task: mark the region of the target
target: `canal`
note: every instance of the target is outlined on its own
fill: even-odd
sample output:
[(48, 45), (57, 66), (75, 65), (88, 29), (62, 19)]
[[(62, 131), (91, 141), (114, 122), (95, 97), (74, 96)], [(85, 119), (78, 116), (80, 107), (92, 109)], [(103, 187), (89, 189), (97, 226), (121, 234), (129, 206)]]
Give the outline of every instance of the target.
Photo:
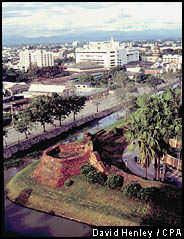
[[(12, 202), (4, 196), (4, 222), (5, 232), (8, 236), (13, 237), (17, 236), (18, 237), (92, 237), (92, 226), (82, 223), (56, 216), (34, 210), (20, 206)], [(97, 121), (90, 122), (86, 127), (76, 131), (64, 139), (59, 142), (64, 143), (68, 143), (83, 137), (83, 134), (86, 129), (89, 132), (93, 133), (115, 122), (120, 119), (124, 117), (124, 112), (119, 111)], [(4, 171), (4, 185), (6, 185), (11, 179), (14, 176), (21, 170), (35, 160), (29, 160), (22, 166), (15, 168), (11, 168)]]

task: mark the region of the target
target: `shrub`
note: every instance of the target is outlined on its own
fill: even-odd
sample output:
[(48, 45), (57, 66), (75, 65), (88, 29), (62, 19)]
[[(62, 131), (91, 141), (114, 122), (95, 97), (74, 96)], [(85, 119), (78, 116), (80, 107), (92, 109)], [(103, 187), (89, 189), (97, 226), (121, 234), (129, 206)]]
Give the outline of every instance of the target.
[(96, 169), (89, 163), (85, 164), (79, 168), (81, 168), (81, 173), (85, 175), (85, 176), (91, 171), (96, 171)]
[(139, 193), (142, 188), (140, 184), (136, 183), (129, 183), (125, 185), (123, 189), (123, 193), (126, 197), (127, 196), (139, 197)]
[(87, 181), (90, 183), (97, 183), (103, 185), (107, 179), (107, 176), (103, 173), (92, 170), (92, 171), (89, 172), (86, 176)]
[(30, 196), (33, 190), (30, 188), (26, 188), (28, 189), (23, 189), (19, 194), (17, 198), (15, 198), (15, 203), (22, 205), (26, 205), (28, 202)]
[(71, 186), (74, 182), (73, 180), (69, 179), (67, 180), (63, 183), (67, 186)]
[(16, 159), (18, 160), (9, 160), (5, 162), (4, 163), (4, 169), (7, 169), (13, 167), (19, 167), (22, 163), (23, 165), (24, 161), (20, 159)]
[(161, 194), (160, 190), (156, 187), (148, 187), (146, 188), (142, 188), (139, 193), (139, 198), (145, 201), (153, 201), (158, 202), (162, 195)]
[(124, 179), (123, 177), (119, 175), (112, 174), (110, 175), (109, 175), (107, 180), (105, 184), (110, 188), (112, 189), (116, 189), (116, 188), (124, 186), (123, 185)]

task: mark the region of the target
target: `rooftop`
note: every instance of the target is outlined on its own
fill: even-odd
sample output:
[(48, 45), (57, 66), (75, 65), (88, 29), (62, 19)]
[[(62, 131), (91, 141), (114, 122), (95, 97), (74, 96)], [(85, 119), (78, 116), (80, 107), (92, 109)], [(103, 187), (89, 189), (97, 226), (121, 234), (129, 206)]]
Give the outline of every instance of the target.
[(65, 88), (65, 86), (63, 85), (47, 85), (36, 83), (38, 84), (31, 84), (31, 85), (28, 90), (30, 92), (43, 92), (52, 93), (54, 92), (63, 93), (63, 92)]
[(103, 68), (103, 66), (93, 62), (89, 61), (84, 61), (86, 62), (80, 62), (72, 65), (68, 68), (79, 68), (81, 70), (90, 69)]

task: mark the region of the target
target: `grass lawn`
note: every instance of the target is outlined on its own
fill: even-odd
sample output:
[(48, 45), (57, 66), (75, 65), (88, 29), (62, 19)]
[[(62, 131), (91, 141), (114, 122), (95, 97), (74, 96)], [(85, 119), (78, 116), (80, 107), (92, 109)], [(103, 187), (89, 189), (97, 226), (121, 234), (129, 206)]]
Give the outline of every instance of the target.
[(122, 120), (119, 120), (108, 126), (104, 127), (104, 130), (109, 131), (116, 127), (117, 128), (121, 127), (125, 124), (126, 120), (124, 119), (120, 119)]
[(52, 212), (56, 215), (72, 219), (92, 225), (99, 226), (139, 226), (143, 224), (144, 219), (148, 217), (152, 207), (150, 203), (135, 199), (128, 199), (123, 195), (122, 191), (112, 190), (104, 186), (96, 184), (89, 184), (83, 175), (77, 175), (70, 178), (75, 182), (70, 187), (65, 185), (59, 188), (53, 188), (44, 186), (33, 181), (31, 177), (32, 172), (36, 167), (40, 160), (38, 160), (22, 170), (9, 182), (6, 188), (7, 195), (11, 200), (28, 207), (47, 212)]

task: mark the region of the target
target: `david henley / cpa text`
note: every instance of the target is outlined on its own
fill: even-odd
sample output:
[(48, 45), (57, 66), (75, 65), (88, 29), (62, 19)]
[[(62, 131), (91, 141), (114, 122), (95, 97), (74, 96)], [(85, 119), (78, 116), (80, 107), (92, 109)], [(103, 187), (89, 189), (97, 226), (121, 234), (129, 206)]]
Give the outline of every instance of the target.
[(93, 229), (93, 237), (97, 236), (108, 237), (114, 236), (119, 237), (131, 237), (133, 238), (138, 237), (143, 238), (141, 237), (149, 238), (153, 238), (156, 236), (161, 236), (175, 238), (181, 238), (182, 236), (181, 229), (159, 229), (154, 230), (137, 229), (133, 230), (125, 228), (120, 228), (116, 229), (108, 229), (104, 230), (98, 229)]

